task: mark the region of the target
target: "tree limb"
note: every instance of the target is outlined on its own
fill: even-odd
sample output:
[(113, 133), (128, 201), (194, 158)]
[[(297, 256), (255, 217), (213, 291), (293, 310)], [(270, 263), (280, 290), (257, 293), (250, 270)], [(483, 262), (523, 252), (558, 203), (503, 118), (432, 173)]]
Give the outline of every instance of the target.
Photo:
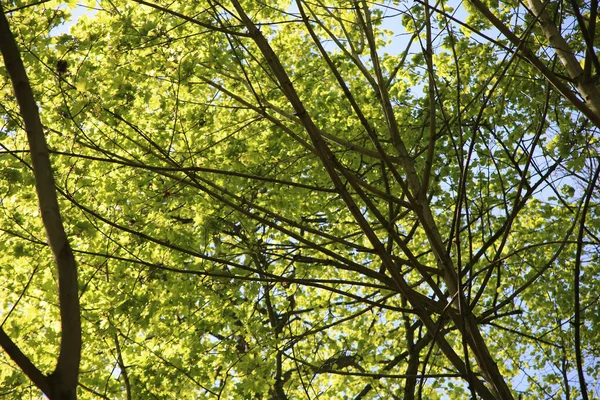
[[(32, 377), (28, 374), (35, 371), (26, 363), (18, 364), (38, 387), (51, 399), (76, 399), (81, 348), (81, 326), (76, 263), (64, 229), (56, 194), (52, 167), (50, 163), (48, 149), (36, 102), (14, 37), (10, 29), (8, 21), (0, 4), (0, 47), (6, 68), (12, 82), (15, 94), (24, 123), (29, 144), (39, 203), (49, 245), (53, 253), (58, 269), (58, 286), (62, 336), (57, 364), (53, 373), (43, 381), (35, 373)], [(7, 347), (3, 347), (8, 352)]]

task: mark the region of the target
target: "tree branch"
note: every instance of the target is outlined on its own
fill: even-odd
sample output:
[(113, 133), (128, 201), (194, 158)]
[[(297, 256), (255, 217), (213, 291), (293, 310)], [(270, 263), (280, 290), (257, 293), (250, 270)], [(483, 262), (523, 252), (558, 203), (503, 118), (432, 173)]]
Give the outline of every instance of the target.
[[(36, 102), (14, 37), (10, 29), (8, 21), (0, 4), (0, 47), (6, 68), (10, 77), (24, 123), (30, 149), (37, 193), (43, 221), (49, 245), (53, 253), (58, 269), (58, 286), (62, 335), (57, 365), (45, 384), (35, 375), (34, 383), (52, 399), (76, 399), (81, 347), (81, 328), (76, 263), (64, 229), (57, 199), (52, 168), (50, 163), (48, 149)], [(28, 371), (32, 371), (28, 365)]]

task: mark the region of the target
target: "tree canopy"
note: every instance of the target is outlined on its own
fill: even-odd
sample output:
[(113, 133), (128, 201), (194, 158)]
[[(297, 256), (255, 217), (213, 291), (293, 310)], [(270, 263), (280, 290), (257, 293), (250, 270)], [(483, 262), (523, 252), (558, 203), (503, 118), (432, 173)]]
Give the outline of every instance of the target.
[(0, 173), (0, 395), (7, 398), (94, 399), (488, 399), (597, 398), (600, 394), (600, 190), (600, 82), (598, 1), (499, 1), (233, 0), (82, 0), (10, 0), (0, 5), (1, 92)]

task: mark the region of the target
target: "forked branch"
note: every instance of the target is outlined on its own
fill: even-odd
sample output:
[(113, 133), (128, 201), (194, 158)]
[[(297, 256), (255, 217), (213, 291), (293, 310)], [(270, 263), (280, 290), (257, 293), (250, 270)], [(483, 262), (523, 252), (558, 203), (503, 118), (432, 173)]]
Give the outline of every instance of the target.
[(58, 286), (62, 336), (57, 365), (52, 374), (41, 379), (38, 371), (24, 354), (3, 332), (0, 336), (0, 344), (13, 360), (50, 399), (71, 400), (76, 399), (81, 348), (81, 326), (76, 263), (64, 229), (55, 189), (53, 172), (50, 162), (48, 149), (36, 102), (14, 37), (10, 29), (8, 21), (0, 4), (0, 47), (6, 68), (13, 85), (14, 91), (24, 123), (29, 144), (37, 194), (48, 242), (54, 256), (58, 269)]

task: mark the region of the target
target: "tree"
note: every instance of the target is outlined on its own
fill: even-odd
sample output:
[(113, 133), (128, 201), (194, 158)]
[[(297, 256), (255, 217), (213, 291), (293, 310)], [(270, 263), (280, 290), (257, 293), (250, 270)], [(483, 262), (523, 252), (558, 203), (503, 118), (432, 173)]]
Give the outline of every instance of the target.
[(64, 34), (51, 30), (65, 22), (74, 5), (52, 1), (3, 3), (1, 50), (5, 61), (2, 77), (1, 231), (3, 246), (0, 381), (11, 399), (41, 391), (51, 399), (240, 398), (288, 399), (545, 398), (597, 398), (600, 366), (598, 290), (600, 231), (597, 183), (600, 117), (597, 1), (501, 3), (472, 0), (462, 5), (429, 1), (372, 3), (359, 0), (278, 2), (240, 1), (157, 2), (100, 0), (78, 5), (89, 10)]

